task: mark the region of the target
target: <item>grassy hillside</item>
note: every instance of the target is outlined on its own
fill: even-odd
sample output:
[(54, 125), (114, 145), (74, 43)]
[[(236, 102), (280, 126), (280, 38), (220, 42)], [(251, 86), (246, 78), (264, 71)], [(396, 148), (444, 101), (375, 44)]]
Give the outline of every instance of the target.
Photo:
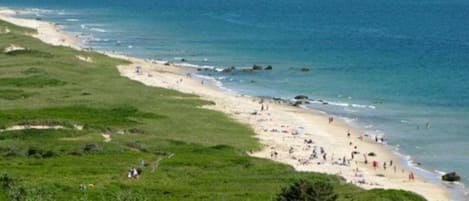
[[(261, 148), (252, 129), (233, 120), (221, 113), (204, 109), (199, 106), (211, 103), (202, 100), (195, 96), (165, 89), (148, 87), (119, 76), (115, 66), (126, 62), (90, 52), (82, 52), (63, 47), (53, 47), (28, 36), (32, 31), (0, 21), (0, 30), (8, 28), (11, 33), (0, 33), (0, 129), (18, 125), (38, 125), (61, 126), (62, 129), (4, 131), (0, 133), (0, 200), (213, 200), (273, 200), (282, 188), (299, 178), (312, 181), (321, 180), (330, 182), (339, 196), (339, 200), (372, 200), (387, 201), (424, 199), (409, 192), (376, 190), (366, 191), (342, 182), (337, 177), (322, 174), (294, 172), (291, 167), (266, 160), (249, 157), (245, 152)], [(127, 179), (127, 170), (133, 166), (141, 168), (143, 172), (139, 179)], [(11, 45), (26, 48), (8, 52), (2, 51)], [(90, 63), (77, 59), (78, 55), (92, 58), (94, 62)], [(112, 140), (105, 143), (102, 134), (109, 134)], [(81, 184), (87, 185), (86, 190), (79, 188)]]

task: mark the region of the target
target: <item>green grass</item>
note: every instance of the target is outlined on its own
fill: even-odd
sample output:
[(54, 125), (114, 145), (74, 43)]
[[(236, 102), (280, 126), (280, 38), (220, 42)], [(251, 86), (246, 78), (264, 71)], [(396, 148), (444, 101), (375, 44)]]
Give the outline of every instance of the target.
[[(0, 52), (0, 128), (21, 124), (63, 125), (65, 129), (9, 131), (0, 133), (0, 200), (127, 200), (174, 200), (273, 200), (282, 188), (300, 178), (312, 181), (330, 181), (339, 196), (339, 200), (374, 200), (387, 201), (403, 200), (418, 201), (423, 199), (411, 192), (383, 190), (367, 191), (342, 182), (338, 177), (324, 174), (295, 172), (291, 167), (264, 159), (247, 156), (246, 151), (260, 149), (260, 144), (254, 137), (253, 129), (239, 123), (219, 112), (203, 109), (199, 106), (213, 103), (200, 99), (196, 96), (165, 89), (148, 87), (120, 76), (115, 67), (126, 62), (95, 53), (78, 51), (63, 47), (50, 46), (28, 36), (32, 31), (0, 21), (0, 28), (7, 27), (13, 32), (0, 35), (0, 47), (8, 47), (11, 43), (28, 49), (7, 54)], [(129, 180), (126, 176), (127, 170), (133, 166), (139, 166), (142, 159), (149, 165), (142, 168), (144, 174), (137, 180)], [(75, 55), (82, 55), (93, 59), (93, 63), (80, 61)], [(80, 184), (94, 184), (86, 192), (80, 191)], [(102, 133), (111, 134), (111, 142), (103, 142)], [(74, 125), (84, 125), (83, 130), (74, 129)]]
[(50, 78), (43, 76), (31, 76), (29, 77), (25, 77), (5, 78), (0, 78), (0, 86), (10, 86), (19, 87), (26, 88), (24, 87), (41, 88), (45, 87), (58, 86), (64, 85), (67, 83), (56, 79)]
[(33, 95), (33, 93), (29, 93), (22, 90), (3, 89), (2, 89), (0, 89), (0, 99), (10, 100), (14, 100), (23, 98), (27, 98)]

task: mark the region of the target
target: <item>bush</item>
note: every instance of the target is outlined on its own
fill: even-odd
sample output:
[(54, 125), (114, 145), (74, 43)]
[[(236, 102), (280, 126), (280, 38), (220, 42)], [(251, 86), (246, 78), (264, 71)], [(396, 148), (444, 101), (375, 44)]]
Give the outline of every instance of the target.
[(13, 187), (14, 182), (12, 178), (10, 177), (5, 173), (1, 176), (0, 177), (0, 184), (2, 188), (2, 189), (7, 190)]
[(148, 200), (142, 193), (130, 192), (118, 192), (114, 195), (114, 199), (112, 200), (119, 201), (148, 201)]
[(47, 73), (43, 70), (38, 68), (30, 67), (32, 68), (29, 68), (25, 70), (22, 71), (22, 73), (27, 75), (34, 74), (45, 74)]
[(146, 132), (142, 129), (138, 128), (132, 128), (128, 129), (128, 132), (134, 134), (143, 134)]
[(99, 145), (95, 143), (92, 143), (84, 145), (83, 151), (86, 152), (99, 152), (101, 149)]
[(320, 181), (316, 182), (312, 184), (309, 182), (304, 180), (300, 180), (295, 182), (288, 188), (284, 188), (277, 198), (277, 201), (333, 201), (337, 200), (337, 194), (335, 193), (331, 184), (326, 182)]

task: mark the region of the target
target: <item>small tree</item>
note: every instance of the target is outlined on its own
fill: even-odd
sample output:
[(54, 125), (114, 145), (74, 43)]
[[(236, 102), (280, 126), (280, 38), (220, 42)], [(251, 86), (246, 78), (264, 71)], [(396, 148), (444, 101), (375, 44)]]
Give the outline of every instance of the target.
[(301, 179), (301, 180), (294, 182), (289, 188), (284, 188), (277, 198), (277, 201), (337, 201), (337, 194), (335, 193), (331, 184), (323, 181), (318, 181), (312, 184), (309, 182)]

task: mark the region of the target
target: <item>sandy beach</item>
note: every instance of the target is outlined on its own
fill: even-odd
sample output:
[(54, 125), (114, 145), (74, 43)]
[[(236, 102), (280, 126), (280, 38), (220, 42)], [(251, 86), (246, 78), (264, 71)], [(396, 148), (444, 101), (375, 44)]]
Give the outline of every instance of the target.
[[(353, 127), (336, 117), (332, 117), (326, 114), (288, 105), (272, 100), (263, 100), (259, 98), (244, 96), (223, 90), (206, 80), (199, 79), (187, 69), (154, 61), (113, 54), (108, 54), (109, 56), (121, 58), (131, 61), (131, 65), (117, 67), (121, 75), (149, 86), (160, 87), (177, 90), (186, 93), (196, 94), (204, 99), (215, 102), (215, 105), (205, 107), (207, 108), (223, 112), (235, 119), (252, 127), (256, 131), (256, 136), (264, 146), (261, 151), (248, 153), (255, 157), (265, 158), (293, 166), (297, 171), (308, 171), (332, 174), (341, 176), (348, 182), (366, 189), (376, 188), (409, 190), (421, 195), (430, 201), (445, 201), (452, 200), (450, 192), (446, 187), (432, 183), (416, 175), (414, 180), (409, 180), (410, 171), (406, 169), (401, 159), (379, 141), (380, 139), (375, 140), (375, 136), (365, 136), (362, 130)], [(0, 9), (0, 19), (21, 26), (37, 29), (38, 33), (34, 37), (53, 45), (60, 45), (82, 50), (78, 37), (69, 35), (62, 31), (57, 24), (35, 20), (14, 18), (16, 12), (8, 9)], [(82, 58), (92, 63), (91, 58)], [(136, 71), (136, 66), (141, 66), (141, 70)]]

